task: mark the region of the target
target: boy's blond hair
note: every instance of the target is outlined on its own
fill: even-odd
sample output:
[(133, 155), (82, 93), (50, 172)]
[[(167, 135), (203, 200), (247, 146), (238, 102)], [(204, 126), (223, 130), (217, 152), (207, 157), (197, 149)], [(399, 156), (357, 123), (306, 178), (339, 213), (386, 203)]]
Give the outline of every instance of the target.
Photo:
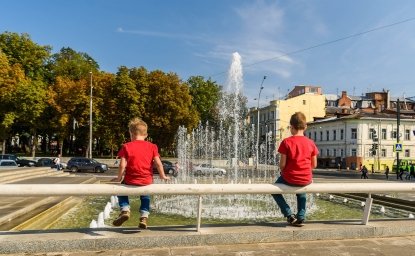
[(290, 125), (297, 130), (305, 130), (307, 126), (306, 118), (304, 114), (301, 112), (297, 112), (293, 114), (290, 119)]
[(148, 127), (147, 125), (142, 119), (138, 118), (133, 118), (129, 123), (129, 131), (132, 135), (147, 136), (147, 131)]

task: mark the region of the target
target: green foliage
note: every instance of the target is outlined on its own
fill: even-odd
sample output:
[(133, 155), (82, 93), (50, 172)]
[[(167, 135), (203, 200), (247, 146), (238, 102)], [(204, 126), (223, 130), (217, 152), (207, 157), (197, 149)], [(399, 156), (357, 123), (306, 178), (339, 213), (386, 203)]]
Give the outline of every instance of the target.
[(190, 129), (196, 127), (198, 121), (198, 116), (195, 110), (192, 106), (191, 98), (187, 84), (183, 83), (176, 74), (172, 73), (167, 74), (158, 70), (149, 73), (147, 79), (148, 87), (148, 94), (145, 107), (146, 111), (143, 118), (147, 122), (151, 124), (149, 134), (153, 141), (161, 147), (171, 152), (173, 151), (173, 143), (179, 126), (185, 126)]
[(190, 130), (196, 127), (202, 117), (203, 122), (217, 123), (218, 112), (216, 106), (220, 96), (220, 87), (213, 81), (205, 80), (200, 76), (191, 77), (187, 82), (183, 82), (175, 73), (166, 73), (160, 70), (148, 71), (143, 67), (128, 68), (122, 65), (116, 74), (100, 72), (98, 63), (86, 53), (78, 52), (68, 47), (64, 47), (57, 53), (50, 55), (50, 46), (41, 46), (32, 41), (29, 35), (6, 32), (0, 35), (0, 109), (0, 139), (6, 139), (17, 134), (22, 135), (28, 140), (33, 136), (41, 135), (44, 140), (57, 139), (60, 146), (67, 142), (66, 152), (72, 152), (76, 148), (87, 148), (89, 132), (89, 107), (91, 82), (93, 86), (93, 135), (96, 147), (94, 151), (110, 149), (112, 154), (125, 142), (129, 140), (128, 123), (134, 117), (140, 117), (149, 125), (149, 139), (158, 145), (161, 152), (173, 153), (174, 149), (175, 136), (179, 126), (184, 126)]
[(42, 80), (45, 72), (45, 64), (50, 56), (51, 46), (41, 46), (33, 42), (28, 34), (24, 33), (20, 35), (16, 33), (6, 32), (0, 35), (0, 48), (7, 57), (11, 65), (18, 64), (22, 67), (26, 76), (31, 79)]
[(69, 48), (62, 48), (59, 53), (53, 54), (50, 60), (47, 65), (51, 75), (55, 78), (59, 76), (68, 78), (72, 80), (77, 81), (84, 79), (88, 77), (91, 71), (96, 72), (99, 68), (99, 66), (94, 59), (87, 54), (81, 52), (77, 52), (72, 49), (68, 47)]
[(209, 79), (205, 81), (202, 76), (191, 76), (187, 81), (190, 87), (190, 93), (192, 97), (192, 103), (196, 110), (200, 115), (200, 120), (203, 124), (207, 122), (213, 126), (217, 126), (219, 122), (218, 111), (217, 107), (221, 96), (221, 87), (214, 82)]

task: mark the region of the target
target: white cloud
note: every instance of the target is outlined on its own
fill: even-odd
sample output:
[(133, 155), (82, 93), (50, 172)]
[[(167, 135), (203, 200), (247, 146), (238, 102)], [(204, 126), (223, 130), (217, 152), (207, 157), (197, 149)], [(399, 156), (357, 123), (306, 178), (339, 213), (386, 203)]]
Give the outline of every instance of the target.
[(198, 36), (186, 34), (172, 33), (168, 33), (155, 31), (141, 30), (126, 30), (120, 27), (115, 30), (119, 33), (131, 34), (143, 36), (154, 37), (158, 37), (183, 40), (181, 39), (192, 40), (201, 40), (204, 39)]

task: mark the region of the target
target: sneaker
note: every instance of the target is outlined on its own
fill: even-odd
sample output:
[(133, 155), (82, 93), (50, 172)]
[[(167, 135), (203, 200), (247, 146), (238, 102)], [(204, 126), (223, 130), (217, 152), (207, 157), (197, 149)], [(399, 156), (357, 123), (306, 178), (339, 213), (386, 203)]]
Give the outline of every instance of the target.
[(139, 228), (146, 229), (147, 229), (147, 219), (149, 218), (145, 217), (141, 217), (140, 220), (139, 224)]
[(113, 221), (113, 225), (116, 226), (120, 226), (126, 221), (130, 218), (130, 212), (128, 211), (121, 211), (120, 215)]
[(287, 218), (287, 222), (290, 224), (292, 224), (298, 220), (296, 219), (295, 215), (291, 214), (293, 215), (288, 216)]
[(301, 227), (304, 226), (304, 220), (302, 219), (297, 219), (295, 222), (291, 223), (293, 226)]

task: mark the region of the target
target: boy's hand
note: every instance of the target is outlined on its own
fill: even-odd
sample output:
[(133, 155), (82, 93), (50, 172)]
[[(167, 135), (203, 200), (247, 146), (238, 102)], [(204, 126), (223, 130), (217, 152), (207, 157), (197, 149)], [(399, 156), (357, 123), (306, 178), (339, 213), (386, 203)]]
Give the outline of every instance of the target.
[(122, 181), (122, 177), (121, 179), (117, 177), (112, 179), (111, 178), (111, 182), (121, 182)]
[(160, 176), (160, 179), (165, 180), (170, 180), (170, 177), (165, 175), (164, 176)]

